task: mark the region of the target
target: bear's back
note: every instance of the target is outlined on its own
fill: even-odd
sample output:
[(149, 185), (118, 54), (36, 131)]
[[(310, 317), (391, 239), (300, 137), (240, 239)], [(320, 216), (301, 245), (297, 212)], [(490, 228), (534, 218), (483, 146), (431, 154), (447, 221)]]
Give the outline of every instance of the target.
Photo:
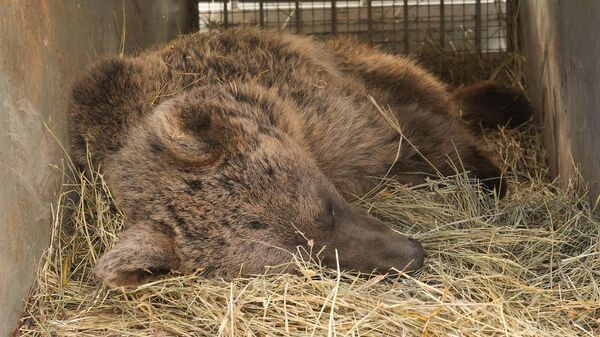
[(329, 103), (323, 103), (324, 98), (335, 96), (344, 97), (360, 95), (364, 90), (359, 83), (340, 75), (333, 57), (323, 50), (320, 44), (304, 37), (252, 30), (230, 30), (222, 33), (198, 33), (181, 37), (168, 45), (148, 51), (137, 57), (111, 58), (99, 62), (78, 81), (74, 87), (71, 107), (72, 139), (74, 159), (80, 164), (85, 164), (87, 147), (97, 163), (102, 163), (107, 155), (118, 151), (127, 137), (129, 126), (140, 122), (140, 118), (146, 115), (162, 102), (197, 86), (217, 86), (230, 83), (244, 83), (251, 82), (275, 92), (282, 100), (298, 106), (298, 111), (311, 114), (328, 108)]

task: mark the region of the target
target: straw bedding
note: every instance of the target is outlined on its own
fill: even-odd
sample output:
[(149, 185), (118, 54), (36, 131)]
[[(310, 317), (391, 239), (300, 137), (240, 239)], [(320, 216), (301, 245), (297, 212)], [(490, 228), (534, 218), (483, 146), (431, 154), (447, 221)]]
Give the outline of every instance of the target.
[(99, 256), (116, 242), (124, 224), (123, 216), (114, 205), (101, 174), (81, 175), (67, 162), (57, 169), (64, 173), (63, 191), (54, 210), (51, 245), (39, 264), (36, 281), (26, 303), (19, 333), (26, 336), (395, 336), (600, 336), (600, 220), (593, 215), (595, 209), (579, 177), (573, 177), (568, 187), (562, 189), (548, 177), (538, 133), (531, 125), (517, 130), (498, 130), (484, 133), (482, 141), (499, 156), (508, 169), (507, 178), (511, 185), (510, 192), (504, 200), (498, 200), (461, 174), (409, 187), (383, 179), (380, 188), (354, 201), (399, 231), (422, 241), (428, 254), (425, 268), (413, 275), (398, 273), (368, 278), (320, 267), (317, 252), (311, 252), (314, 259), (306, 262), (299, 257), (291, 263), (299, 264), (302, 275), (263, 275), (226, 281), (205, 279), (200, 275), (175, 275), (132, 289), (110, 290), (102, 286), (91, 272)]
[(108, 290), (102, 287), (92, 273), (96, 259), (116, 241), (125, 221), (112, 202), (109, 190), (98, 173), (88, 178), (76, 172), (67, 172), (53, 226), (52, 243), (39, 265), (37, 279), (26, 307), (20, 331), (22, 335), (81, 336), (197, 336), (276, 336), (281, 335), (374, 336), (576, 336), (600, 335), (600, 223), (578, 178), (574, 176), (568, 189), (560, 189), (547, 178), (537, 134), (531, 126), (520, 130), (501, 130), (484, 134), (484, 141), (499, 154), (509, 168), (510, 194), (503, 200), (496, 200), (463, 175), (430, 181), (424, 186), (407, 187), (383, 180), (381, 188), (355, 201), (401, 232), (413, 235), (422, 241), (428, 253), (427, 265), (418, 273), (411, 276), (400, 274), (366, 278), (320, 267), (316, 251), (314, 261), (297, 260), (303, 275), (267, 275), (237, 279), (230, 282), (204, 279), (201, 275), (176, 275), (133, 289)]

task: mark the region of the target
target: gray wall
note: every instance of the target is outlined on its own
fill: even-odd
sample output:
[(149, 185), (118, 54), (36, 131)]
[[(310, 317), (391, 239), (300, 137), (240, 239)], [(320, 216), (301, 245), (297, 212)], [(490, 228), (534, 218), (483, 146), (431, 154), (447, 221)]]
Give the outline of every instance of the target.
[(91, 62), (103, 55), (119, 53), (122, 45), (121, 32), (125, 21), (124, 51), (128, 53), (189, 31), (197, 25), (197, 9), (190, 0), (19, 0), (0, 0), (0, 336), (7, 336), (16, 325), (19, 309), (32, 281), (35, 267), (43, 250), (47, 247), (51, 222), (50, 204), (56, 200), (60, 176), (57, 171), (49, 168), (49, 164), (59, 164), (63, 154), (44, 126), (44, 121), (64, 145), (68, 147), (68, 132), (65, 111), (70, 86), (75, 76)]
[(527, 62), (528, 91), (538, 110), (539, 123), (543, 126), (544, 139), (549, 156), (552, 175), (559, 176), (564, 185), (574, 172), (573, 162), (579, 166), (584, 177), (598, 195), (600, 179), (600, 38), (600, 0), (521, 0), (520, 22), (522, 37), (522, 44)]

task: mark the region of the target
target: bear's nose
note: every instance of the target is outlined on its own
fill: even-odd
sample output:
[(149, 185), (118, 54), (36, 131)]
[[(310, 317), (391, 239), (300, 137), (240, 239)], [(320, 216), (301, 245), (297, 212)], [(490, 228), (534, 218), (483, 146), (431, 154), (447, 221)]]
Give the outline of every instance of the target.
[(421, 243), (417, 240), (413, 238), (407, 237), (408, 241), (412, 245), (411, 249), (411, 253), (409, 254), (408, 259), (412, 258), (412, 262), (409, 262), (407, 271), (412, 271), (420, 269), (423, 266), (426, 255), (426, 253)]

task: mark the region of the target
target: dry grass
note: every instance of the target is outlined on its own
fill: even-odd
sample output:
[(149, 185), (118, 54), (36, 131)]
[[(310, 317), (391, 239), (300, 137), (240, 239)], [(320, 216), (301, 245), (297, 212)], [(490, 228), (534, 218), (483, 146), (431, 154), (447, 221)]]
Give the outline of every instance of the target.
[(515, 87), (519, 87), (523, 88), (525, 73), (525, 58), (518, 52), (507, 53), (505, 52), (501, 53), (479, 54), (472, 42), (472, 38), (466, 37), (467, 45), (465, 50), (457, 50), (449, 46), (442, 46), (437, 40), (429, 38), (425, 40), (419, 48), (416, 56), (422, 65), (437, 75), (446, 83), (453, 87), (480, 81), (489, 80), (493, 80), (505, 83)]
[[(304, 276), (285, 274), (236, 279), (230, 282), (205, 279), (198, 275), (176, 275), (133, 289), (110, 290), (102, 287), (91, 272), (98, 257), (115, 243), (123, 227), (123, 215), (118, 212), (100, 173), (87, 178), (67, 164), (62, 169), (65, 180), (54, 218), (52, 243), (39, 265), (37, 277), (22, 320), (21, 335), (68, 336), (368, 336), (600, 336), (600, 224), (579, 177), (574, 177), (567, 189), (560, 189), (548, 177), (537, 131), (530, 125), (517, 130), (500, 130), (484, 134), (484, 142), (499, 155), (508, 169), (507, 178), (511, 185), (510, 194), (504, 200), (496, 200), (462, 174), (410, 187), (383, 180), (381, 189), (360, 198), (356, 202), (400, 231), (414, 236), (423, 242), (428, 254), (425, 267), (415, 275), (378, 276), (368, 279), (321, 267), (316, 262), (297, 260)], [(432, 45), (420, 52), (422, 60), (451, 83), (465, 82), (492, 77), (520, 85), (522, 77), (522, 58), (506, 54), (502, 60), (465, 60), (465, 54), (447, 52)]]
[(204, 279), (200, 276), (174, 276), (134, 289), (108, 290), (100, 285), (91, 272), (97, 258), (114, 243), (123, 227), (123, 217), (113, 206), (110, 194), (99, 173), (89, 178), (77, 173), (75, 179), (66, 179), (53, 226), (52, 244), (40, 263), (37, 280), (25, 310), (21, 335), (80, 336), (185, 336), (189, 335), (258, 336), (296, 335), (359, 336), (495, 336), (591, 336), (600, 334), (600, 225), (577, 179), (565, 190), (548, 181), (536, 132), (530, 127), (522, 130), (502, 130), (485, 134), (485, 140), (501, 157), (510, 170), (511, 193), (503, 200), (495, 200), (462, 175), (429, 182), (425, 186), (407, 187), (389, 181), (376, 193), (360, 198), (357, 202), (402, 232), (412, 234), (423, 242), (429, 256), (425, 268), (414, 276), (400, 275), (367, 279), (321, 267), (313, 262), (294, 261), (302, 267), (304, 277), (285, 274), (237, 279), (231, 282)]

